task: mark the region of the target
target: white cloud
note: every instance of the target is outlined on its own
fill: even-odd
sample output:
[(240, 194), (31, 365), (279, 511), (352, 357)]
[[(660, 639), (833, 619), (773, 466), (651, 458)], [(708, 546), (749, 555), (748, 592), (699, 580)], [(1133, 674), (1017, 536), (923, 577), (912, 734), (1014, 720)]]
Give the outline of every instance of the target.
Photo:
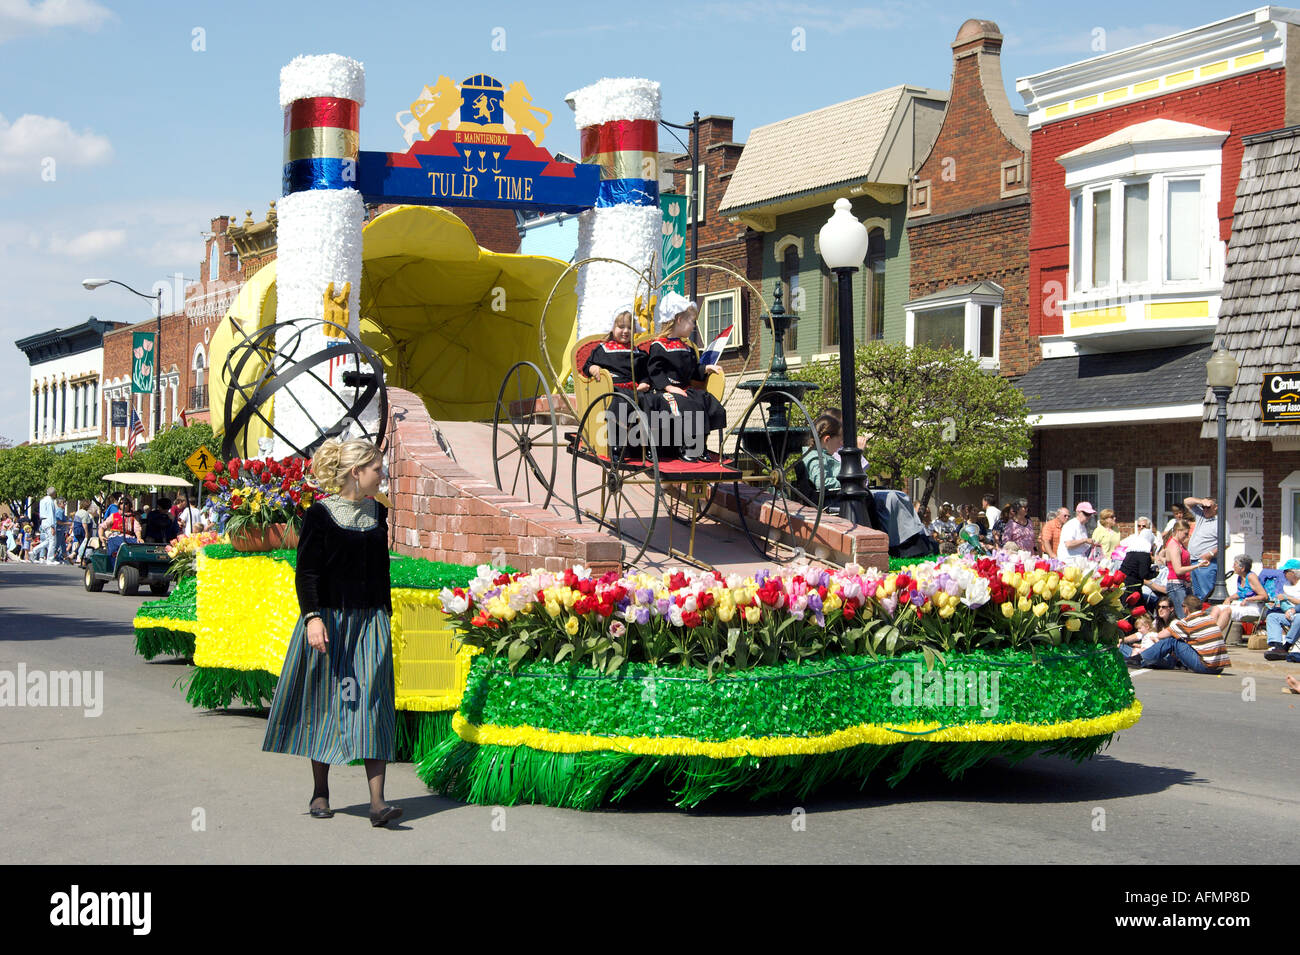
[(111, 11), (92, 0), (40, 0), (34, 3), (29, 0), (0, 0), (0, 43), (27, 34), (63, 27), (76, 27), (94, 31), (114, 16)]
[(88, 131), (76, 132), (65, 120), (25, 113), (11, 124), (0, 113), (0, 174), (27, 170), (34, 179), (41, 174), (43, 161), (50, 156), (57, 162), (73, 165), (94, 165), (107, 162), (113, 157), (113, 147), (108, 138)]
[(97, 229), (80, 234), (69, 240), (56, 236), (51, 238), (48, 246), (50, 253), (78, 258), (87, 258), (101, 255), (120, 249), (126, 243), (126, 231), (122, 229)]

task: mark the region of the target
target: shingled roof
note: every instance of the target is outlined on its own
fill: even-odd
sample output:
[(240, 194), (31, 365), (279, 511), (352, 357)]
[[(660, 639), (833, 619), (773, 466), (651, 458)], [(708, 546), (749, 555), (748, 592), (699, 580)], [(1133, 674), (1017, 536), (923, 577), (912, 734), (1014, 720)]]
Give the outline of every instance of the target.
[(1031, 412), (1037, 414), (1056, 412), (1194, 403), (1204, 398), (1206, 375), (1205, 363), (1212, 353), (1208, 344), (1190, 344), (1136, 351), (1065, 357), (1044, 360), (1014, 382), (1026, 396)]
[[(1250, 441), (1262, 438), (1300, 436), (1300, 425), (1259, 426), (1261, 381), (1265, 370), (1300, 367), (1300, 125), (1246, 137), (1242, 168), (1237, 193), (1214, 348), (1228, 350), (1240, 365), (1238, 383), (1228, 399), (1228, 437)], [(1207, 387), (1201, 437), (1217, 437), (1216, 405)]]

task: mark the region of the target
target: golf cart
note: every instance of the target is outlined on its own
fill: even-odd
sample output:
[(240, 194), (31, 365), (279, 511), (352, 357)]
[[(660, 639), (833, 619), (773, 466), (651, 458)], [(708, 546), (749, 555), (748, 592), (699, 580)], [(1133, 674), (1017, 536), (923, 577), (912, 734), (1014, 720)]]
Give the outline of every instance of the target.
[(107, 580), (116, 580), (120, 595), (135, 596), (141, 584), (147, 584), (155, 596), (167, 596), (171, 582), (167, 572), (170, 565), (166, 544), (126, 542), (121, 545), (111, 559), (106, 552), (97, 551), (86, 555), (84, 574), (84, 588), (90, 592), (101, 592)]
[[(135, 596), (142, 585), (146, 585), (155, 596), (167, 596), (172, 581), (168, 575), (170, 564), (166, 543), (128, 541), (122, 544), (111, 557), (105, 549), (87, 550), (83, 561), (85, 589), (90, 592), (101, 592), (106, 581), (115, 580), (122, 596)], [(120, 484), (159, 487), (187, 487), (193, 482), (165, 475), (139, 472), (117, 472), (103, 476), (103, 480)]]

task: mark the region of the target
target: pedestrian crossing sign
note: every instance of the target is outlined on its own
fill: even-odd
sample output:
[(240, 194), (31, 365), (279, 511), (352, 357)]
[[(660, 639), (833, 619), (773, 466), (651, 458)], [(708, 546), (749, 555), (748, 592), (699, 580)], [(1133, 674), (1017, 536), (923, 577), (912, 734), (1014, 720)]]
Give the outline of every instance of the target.
[(202, 446), (186, 459), (186, 464), (198, 479), (202, 479), (216, 467), (218, 460), (205, 446)]

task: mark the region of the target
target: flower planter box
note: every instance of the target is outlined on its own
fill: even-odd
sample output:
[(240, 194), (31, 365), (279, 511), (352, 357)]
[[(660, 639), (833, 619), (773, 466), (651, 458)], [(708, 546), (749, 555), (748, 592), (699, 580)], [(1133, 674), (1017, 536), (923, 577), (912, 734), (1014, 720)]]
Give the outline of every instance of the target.
[(230, 534), (230, 545), (235, 551), (245, 553), (265, 553), (273, 550), (296, 549), (298, 542), (298, 534), (296, 529), (286, 524), (273, 524), (263, 527), (251, 527), (243, 528)]

